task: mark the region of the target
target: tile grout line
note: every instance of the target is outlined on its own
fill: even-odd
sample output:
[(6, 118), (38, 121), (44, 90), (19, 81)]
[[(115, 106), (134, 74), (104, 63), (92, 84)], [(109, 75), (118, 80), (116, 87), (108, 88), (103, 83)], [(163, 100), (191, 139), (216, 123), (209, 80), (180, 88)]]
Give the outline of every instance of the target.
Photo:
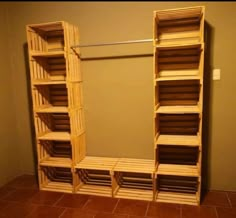
[(56, 204), (66, 195), (62, 194), (62, 196), (56, 201), (52, 204), (52, 206), (56, 206)]
[(182, 218), (183, 210), (182, 212), (183, 208), (183, 205), (181, 203), (180, 208), (180, 218)]
[(67, 209), (68, 208), (64, 208), (64, 210), (60, 215), (58, 218), (62, 217), (62, 216), (65, 212)]
[(228, 194), (228, 192), (226, 192), (227, 198), (230, 206), (232, 209), (232, 204), (230, 198)]
[[(87, 204), (89, 203), (90, 198), (88, 197), (87, 201), (84, 203), (84, 205), (81, 207), (81, 210), (83, 210)], [(89, 195), (90, 196), (90, 195)]]
[(112, 215), (115, 211), (115, 210), (117, 207), (120, 200), (121, 199), (118, 199), (116, 204), (113, 210), (112, 211)]
[(150, 202), (149, 201), (145, 212), (144, 218), (145, 217), (146, 217), (150, 206)]
[(217, 206), (214, 206), (216, 217), (217, 218), (219, 218), (218, 213), (216, 207)]

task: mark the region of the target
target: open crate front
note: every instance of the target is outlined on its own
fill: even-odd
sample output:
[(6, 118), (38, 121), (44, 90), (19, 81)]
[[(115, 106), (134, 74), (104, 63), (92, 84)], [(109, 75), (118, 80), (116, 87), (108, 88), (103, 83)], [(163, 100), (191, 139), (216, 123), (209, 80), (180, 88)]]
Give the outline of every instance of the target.
[(156, 150), (158, 163), (161, 164), (168, 164), (187, 165), (197, 165), (198, 160), (199, 156), (199, 149), (196, 145), (196, 147), (183, 146), (179, 145), (178, 146), (172, 145), (159, 145), (157, 150), (156, 148)]
[(71, 133), (70, 120), (68, 114), (69, 113), (38, 113), (35, 117), (35, 121), (36, 133), (37, 135), (40, 140), (58, 140), (69, 141), (70, 139), (70, 131)]
[(199, 114), (158, 114), (157, 113), (155, 123), (156, 121), (156, 135), (182, 135), (197, 136), (199, 131), (199, 123), (200, 121)]
[(174, 80), (185, 79), (189, 79), (193, 78), (195, 79), (200, 78), (200, 70), (201, 64), (202, 48), (201, 44), (198, 44), (194, 45), (182, 46), (168, 47), (164, 47), (156, 48), (155, 57), (155, 61), (157, 65), (155, 74), (156, 78), (158, 81), (176, 79)]
[(155, 112), (158, 113), (199, 113), (201, 104), (199, 103), (200, 99), (200, 92), (201, 86), (199, 80), (178, 80), (176, 81), (164, 81), (158, 82), (155, 88)]
[(62, 55), (50, 56), (46, 57), (38, 56), (32, 57), (30, 61), (31, 69), (31, 73), (32, 83), (34, 84), (38, 84), (47, 82), (66, 81), (67, 67), (66, 60), (63, 54)]
[(88, 194), (101, 196), (105, 196), (112, 197), (112, 182), (110, 172), (107, 170), (81, 169), (77, 169), (76, 173), (78, 184), (77, 182), (76, 193), (83, 194)]
[(28, 25), (27, 29), (29, 50), (36, 52), (44, 52), (63, 51), (64, 49), (65, 44), (64, 35), (65, 35), (63, 22), (52, 22), (54, 23), (49, 23), (32, 25)]
[(71, 168), (60, 167), (56, 167), (40, 166), (39, 171), (40, 177), (39, 175), (40, 182), (40, 186), (41, 190), (53, 191), (60, 192), (65, 192), (72, 193), (73, 191), (73, 178), (71, 170)]
[(153, 177), (151, 173), (150, 174), (146, 173), (123, 172), (115, 172), (114, 176), (115, 180), (114, 195), (114, 197), (121, 198), (135, 199), (152, 201), (153, 199)]
[(61, 107), (65, 108), (65, 111), (68, 104), (68, 98), (66, 84), (58, 84), (56, 85), (38, 85), (34, 87), (33, 88), (33, 92), (34, 106), (36, 110), (39, 109), (54, 107)]
[(52, 166), (65, 166), (70, 167), (72, 164), (72, 146), (70, 141), (56, 141), (39, 140), (38, 145), (39, 164), (41, 165)]
[(197, 205), (199, 201), (199, 178), (197, 177), (175, 176), (165, 175), (158, 175), (157, 178), (157, 188), (156, 201), (160, 202), (164, 202), (179, 203)]
[(156, 42), (157, 45), (173, 45), (181, 43), (184, 44), (201, 42), (203, 40), (204, 16), (204, 7), (191, 7), (193, 8), (188, 8), (168, 10), (156, 11), (154, 21), (154, 37), (157, 41)]

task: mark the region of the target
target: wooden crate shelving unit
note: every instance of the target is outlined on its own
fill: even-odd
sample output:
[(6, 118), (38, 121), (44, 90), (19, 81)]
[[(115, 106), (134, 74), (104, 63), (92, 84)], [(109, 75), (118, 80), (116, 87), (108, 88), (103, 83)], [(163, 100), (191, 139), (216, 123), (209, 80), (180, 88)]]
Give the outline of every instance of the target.
[(29, 56), (35, 128), (36, 132), (40, 189), (45, 190), (66, 192), (123, 198), (173, 203), (179, 203), (196, 205), (200, 204), (201, 178), (202, 122), (203, 98), (203, 77), (204, 43), (203, 37), (205, 9), (201, 6), (196, 7), (156, 11), (154, 13), (154, 73), (153, 77), (154, 91), (154, 160), (143, 159), (98, 157), (86, 156), (82, 77), (81, 78), (79, 52), (77, 48), (71, 49), (71, 45), (79, 45), (78, 28), (63, 21), (40, 24), (27, 25), (27, 34), (29, 49)]
[(154, 139), (156, 174), (155, 172), (156, 184), (156, 191), (154, 200), (160, 202), (166, 202), (181, 203), (197, 205), (200, 203), (201, 177), (202, 123), (203, 95), (203, 71), (204, 49), (204, 39), (203, 35), (204, 29), (204, 24), (205, 8), (200, 6), (186, 8), (156, 11), (154, 13)]
[(37, 24), (31, 24), (26, 27), (28, 45), (30, 69), (31, 85), (35, 129), (36, 135), (38, 163), (38, 168), (40, 187), (43, 190), (74, 192), (74, 184), (75, 180), (74, 167), (85, 155), (85, 133), (82, 86), (82, 79), (80, 67), (79, 49), (72, 50), (71, 46), (79, 43), (79, 35), (78, 28), (75, 26), (63, 21), (54, 22)]

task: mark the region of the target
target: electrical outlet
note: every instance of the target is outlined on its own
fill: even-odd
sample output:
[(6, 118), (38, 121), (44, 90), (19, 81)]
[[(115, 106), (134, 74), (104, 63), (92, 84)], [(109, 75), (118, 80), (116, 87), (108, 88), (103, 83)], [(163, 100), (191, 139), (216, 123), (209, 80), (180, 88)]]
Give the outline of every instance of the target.
[(213, 80), (220, 80), (221, 76), (221, 72), (220, 69), (214, 69), (213, 72)]

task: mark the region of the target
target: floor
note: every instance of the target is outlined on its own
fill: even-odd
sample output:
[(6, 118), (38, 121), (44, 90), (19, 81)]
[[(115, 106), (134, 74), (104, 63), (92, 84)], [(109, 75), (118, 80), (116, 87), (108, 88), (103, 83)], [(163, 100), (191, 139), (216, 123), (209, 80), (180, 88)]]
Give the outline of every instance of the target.
[(56, 193), (54, 192), (39, 191), (38, 188), (37, 183), (34, 176), (24, 175), (15, 179), (3, 187), (0, 188), (0, 218), (4, 217), (11, 218), (20, 218), (24, 217), (29, 218), (93, 218), (159, 218), (236, 218), (236, 192), (212, 191), (208, 193), (199, 207), (183, 205), (158, 203), (143, 201), (111, 198), (91, 196), (85, 195)]

